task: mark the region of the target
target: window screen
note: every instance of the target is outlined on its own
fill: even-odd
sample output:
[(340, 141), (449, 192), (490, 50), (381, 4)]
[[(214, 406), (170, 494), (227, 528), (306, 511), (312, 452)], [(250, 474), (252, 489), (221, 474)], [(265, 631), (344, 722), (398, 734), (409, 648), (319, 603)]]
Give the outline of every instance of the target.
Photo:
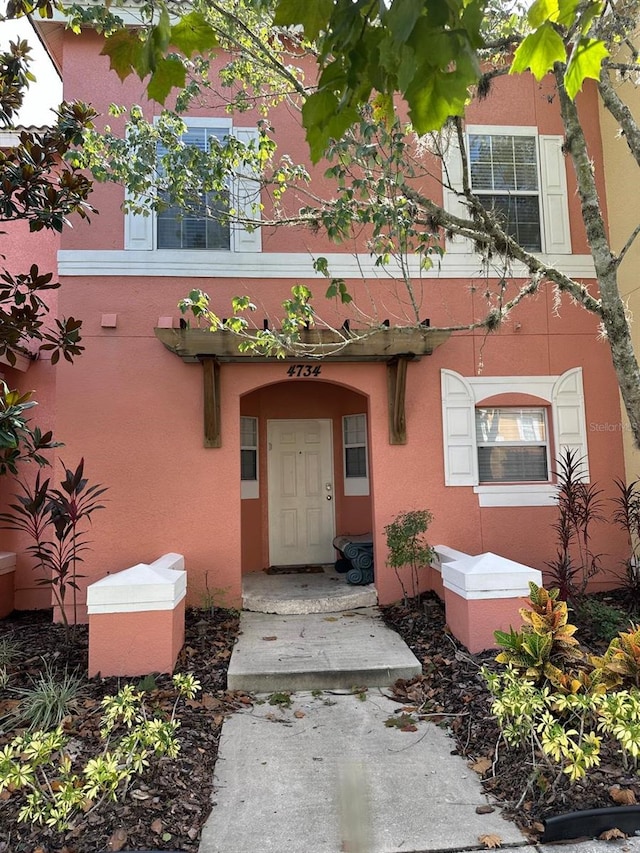
[(486, 208), (494, 210), (502, 220), (504, 229), (527, 250), (537, 252), (542, 250), (538, 168), (536, 140), (534, 136), (479, 134), (470, 134), (468, 145), (470, 173), (472, 188), (482, 201)]
[[(230, 249), (230, 223), (219, 217), (229, 209), (229, 192), (221, 198), (218, 194), (204, 193), (184, 210), (176, 206), (171, 206), (157, 213), (157, 247), (161, 249)], [(186, 145), (195, 147), (202, 151), (207, 151), (211, 137), (223, 139), (228, 131), (218, 128), (190, 127), (182, 138)], [(159, 145), (158, 150), (159, 158), (167, 150)]]
[(546, 415), (545, 409), (495, 409), (483, 408), (476, 410), (476, 434), (478, 451), (479, 479), (481, 483), (524, 481), (549, 481), (548, 443)]

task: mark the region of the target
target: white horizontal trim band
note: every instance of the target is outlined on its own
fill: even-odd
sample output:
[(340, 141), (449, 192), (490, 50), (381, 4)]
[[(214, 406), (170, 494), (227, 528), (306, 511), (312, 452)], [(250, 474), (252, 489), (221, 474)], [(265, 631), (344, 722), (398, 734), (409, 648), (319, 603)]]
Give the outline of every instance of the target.
[[(58, 276), (96, 276), (206, 278), (253, 278), (260, 279), (277, 278), (292, 279), (325, 277), (313, 269), (313, 255), (306, 253), (229, 252), (205, 250), (60, 250), (58, 254)], [(386, 268), (376, 267), (374, 258), (367, 254), (328, 253), (323, 255), (328, 261), (331, 276), (358, 280), (364, 276), (383, 280), (400, 275), (400, 268), (391, 263)], [(428, 271), (421, 269), (417, 258), (410, 259), (409, 273), (416, 278), (486, 278), (476, 255), (446, 254), (440, 263), (434, 262), (434, 267)], [(591, 255), (539, 256), (544, 263), (558, 267), (567, 275), (577, 278), (596, 278)], [(525, 266), (513, 262), (512, 275), (516, 278), (526, 278)], [(501, 272), (490, 272), (490, 278), (501, 278)]]

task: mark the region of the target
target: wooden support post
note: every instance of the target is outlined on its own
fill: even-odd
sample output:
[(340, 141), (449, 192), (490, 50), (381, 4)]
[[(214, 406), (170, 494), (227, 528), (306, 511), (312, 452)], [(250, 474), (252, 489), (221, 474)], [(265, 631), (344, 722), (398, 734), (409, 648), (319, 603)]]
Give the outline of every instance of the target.
[(393, 445), (403, 445), (407, 443), (405, 404), (406, 388), (406, 376), (408, 359), (404, 357), (397, 357), (387, 363), (388, 408), (389, 420), (389, 443)]
[(216, 448), (221, 447), (220, 375), (220, 365), (216, 358), (208, 357), (202, 357), (204, 400), (204, 448)]

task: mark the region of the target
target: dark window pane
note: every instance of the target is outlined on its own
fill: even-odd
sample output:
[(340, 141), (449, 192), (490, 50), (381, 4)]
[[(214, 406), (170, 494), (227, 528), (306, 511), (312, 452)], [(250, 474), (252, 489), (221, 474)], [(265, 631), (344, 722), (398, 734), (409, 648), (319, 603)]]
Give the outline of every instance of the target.
[(478, 447), (479, 477), (480, 482), (539, 481), (548, 481), (547, 458), (546, 446), (536, 447), (492, 446), (492, 447)]
[(366, 447), (351, 447), (345, 449), (345, 453), (346, 477), (357, 477), (362, 478), (366, 477)]
[(538, 196), (496, 195), (484, 195), (480, 197), (486, 208), (495, 210), (500, 214), (506, 230), (521, 246), (529, 251), (538, 252), (542, 251), (539, 205)]
[(257, 454), (256, 450), (243, 450), (241, 452), (241, 480), (257, 480)]

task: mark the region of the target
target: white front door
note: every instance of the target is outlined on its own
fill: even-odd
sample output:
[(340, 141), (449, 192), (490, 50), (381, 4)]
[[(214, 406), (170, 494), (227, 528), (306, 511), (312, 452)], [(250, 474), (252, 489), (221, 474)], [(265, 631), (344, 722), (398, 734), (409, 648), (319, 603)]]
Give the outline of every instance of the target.
[(269, 549), (271, 565), (294, 565), (327, 563), (335, 560), (332, 542), (335, 535), (332, 439), (332, 420), (314, 420), (272, 420), (268, 422)]

